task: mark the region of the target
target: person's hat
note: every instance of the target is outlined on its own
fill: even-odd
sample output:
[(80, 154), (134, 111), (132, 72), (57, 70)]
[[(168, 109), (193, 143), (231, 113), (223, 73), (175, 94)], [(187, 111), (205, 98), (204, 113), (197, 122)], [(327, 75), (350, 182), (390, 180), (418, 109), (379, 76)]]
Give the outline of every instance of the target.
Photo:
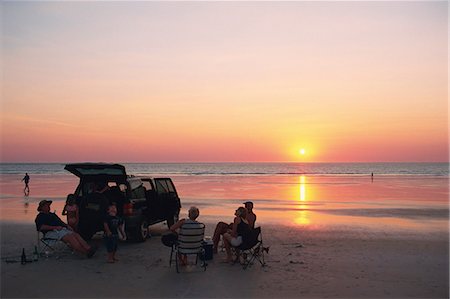
[(50, 200), (44, 200), (40, 201), (38, 206), (37, 211), (41, 211), (42, 207), (48, 204), (50, 204), (53, 202)]
[(253, 206), (253, 202), (251, 201), (248, 201), (244, 202), (244, 204), (245, 205), (249, 204)]

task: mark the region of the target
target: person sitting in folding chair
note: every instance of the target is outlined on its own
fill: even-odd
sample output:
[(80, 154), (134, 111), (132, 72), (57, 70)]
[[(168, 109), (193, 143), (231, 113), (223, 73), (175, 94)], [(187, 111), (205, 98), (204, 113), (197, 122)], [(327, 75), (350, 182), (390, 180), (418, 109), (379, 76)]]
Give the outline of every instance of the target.
[(47, 200), (43, 200), (39, 202), (37, 210), (39, 213), (36, 217), (35, 222), (37, 231), (44, 233), (44, 237), (49, 239), (60, 240), (67, 244), (74, 250), (80, 253), (84, 254), (89, 258), (93, 256), (96, 250), (96, 249), (88, 244), (79, 234), (75, 232), (54, 213), (50, 213), (50, 206), (53, 201)]
[(224, 234), (224, 242), (225, 248), (227, 255), (226, 262), (234, 262), (232, 256), (231, 247), (237, 247), (242, 244), (247, 243), (250, 239), (252, 234), (252, 230), (248, 223), (246, 219), (247, 211), (244, 207), (239, 207), (235, 212), (235, 216), (231, 232)]
[(265, 265), (264, 252), (269, 253), (269, 247), (264, 247), (262, 238), (261, 227), (257, 227), (253, 229), (252, 228), (251, 233), (243, 243), (238, 246), (234, 248), (236, 255), (236, 261), (240, 260), (239, 261), (243, 268), (244, 269), (252, 265), (254, 261), (258, 261), (264, 268)]
[[(223, 240), (223, 236), (225, 233), (229, 233), (231, 232), (233, 227), (233, 223), (228, 224), (224, 222), (220, 221), (222, 222), (217, 223), (212, 239), (213, 241), (213, 253), (217, 254), (218, 252), (218, 248), (221, 236)], [(253, 202), (249, 201), (245, 201), (244, 204), (247, 211), (246, 219), (249, 225), (252, 229), (255, 227), (256, 218), (256, 214), (253, 211)]]
[[(178, 262), (182, 265), (187, 265), (187, 254), (196, 254), (196, 263), (199, 256), (200, 255), (204, 254), (203, 243), (205, 225), (201, 223), (196, 220), (199, 215), (199, 209), (195, 207), (191, 207), (188, 212), (188, 219), (182, 219), (177, 222), (170, 227), (170, 230), (176, 233), (178, 230), (177, 240), (175, 240), (172, 248), (170, 260), (171, 265), (173, 251), (177, 253), (177, 265), (177, 273), (178, 271)], [(203, 262), (203, 266), (206, 271), (206, 264), (207, 263)]]

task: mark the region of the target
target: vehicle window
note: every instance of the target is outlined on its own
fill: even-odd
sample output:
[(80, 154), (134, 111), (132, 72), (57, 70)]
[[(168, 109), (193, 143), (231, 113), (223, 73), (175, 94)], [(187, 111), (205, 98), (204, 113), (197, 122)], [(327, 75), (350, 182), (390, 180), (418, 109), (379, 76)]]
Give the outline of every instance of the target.
[(166, 181), (162, 180), (155, 180), (155, 183), (158, 194), (162, 194), (170, 192), (169, 191), (169, 189), (167, 185)]
[(160, 194), (164, 193), (168, 193), (175, 192), (175, 189), (173, 183), (169, 180), (155, 180), (157, 192)]
[(148, 181), (143, 181), (143, 185), (146, 189), (147, 190), (152, 190), (152, 187), (150, 182)]
[(142, 186), (142, 185), (134, 189), (133, 189), (131, 193), (131, 197), (132, 199), (136, 199), (145, 198), (145, 187)]
[(168, 180), (166, 181), (168, 188), (169, 192), (175, 192), (175, 189), (173, 184), (172, 181)]

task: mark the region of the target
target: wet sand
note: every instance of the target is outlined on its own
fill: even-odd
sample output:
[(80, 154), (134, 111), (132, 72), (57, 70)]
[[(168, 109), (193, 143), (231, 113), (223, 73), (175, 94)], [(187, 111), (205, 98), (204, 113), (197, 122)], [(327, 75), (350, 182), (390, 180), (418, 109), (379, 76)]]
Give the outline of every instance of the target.
[(263, 297), (278, 298), (286, 297), (299, 298), (449, 298), (448, 193), (448, 178), (412, 177), (379, 177), (372, 181), (367, 177), (295, 177), (291, 176), (193, 177), (173, 177), (183, 203), (182, 217), (190, 205), (197, 205), (201, 212), (200, 220), (206, 223), (207, 235), (212, 235), (217, 220), (232, 221), (231, 212), (246, 199), (253, 199), (258, 217), (257, 223), (262, 226), (265, 245), (270, 246), (266, 268), (257, 264), (247, 270), (219, 262), (225, 258), (224, 252), (214, 256), (205, 274), (194, 267), (187, 270), (191, 273), (176, 274), (175, 269), (168, 266), (170, 249), (162, 245), (159, 234), (166, 229), (162, 224), (151, 226), (152, 238), (143, 243), (121, 243), (119, 250), (120, 261), (114, 265), (106, 264), (106, 253), (99, 235), (92, 241), (101, 247), (93, 259), (85, 259), (64, 248), (58, 259), (54, 256), (23, 266), (18, 263), (5, 263), (4, 258), (18, 256), (23, 247), (30, 253), (36, 243), (36, 233), (33, 222), (38, 201), (47, 197), (54, 200), (52, 207), (59, 215), (66, 195), (75, 189), (77, 180), (69, 176), (33, 176), (30, 196), (25, 198), (21, 193), (21, 185), (11, 176), (2, 176), (0, 205), (1, 219), (1, 297), (68, 297), (75, 298), (98, 297), (152, 297), (161, 298), (188, 297), (249, 298)]

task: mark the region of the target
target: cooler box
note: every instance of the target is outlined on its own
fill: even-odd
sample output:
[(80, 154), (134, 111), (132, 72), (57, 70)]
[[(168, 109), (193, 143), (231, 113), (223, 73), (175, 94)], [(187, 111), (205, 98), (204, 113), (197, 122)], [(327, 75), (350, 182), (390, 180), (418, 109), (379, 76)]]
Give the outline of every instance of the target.
[(212, 260), (213, 258), (213, 241), (211, 240), (204, 240), (203, 245), (203, 247), (205, 251), (205, 255), (203, 260)]

